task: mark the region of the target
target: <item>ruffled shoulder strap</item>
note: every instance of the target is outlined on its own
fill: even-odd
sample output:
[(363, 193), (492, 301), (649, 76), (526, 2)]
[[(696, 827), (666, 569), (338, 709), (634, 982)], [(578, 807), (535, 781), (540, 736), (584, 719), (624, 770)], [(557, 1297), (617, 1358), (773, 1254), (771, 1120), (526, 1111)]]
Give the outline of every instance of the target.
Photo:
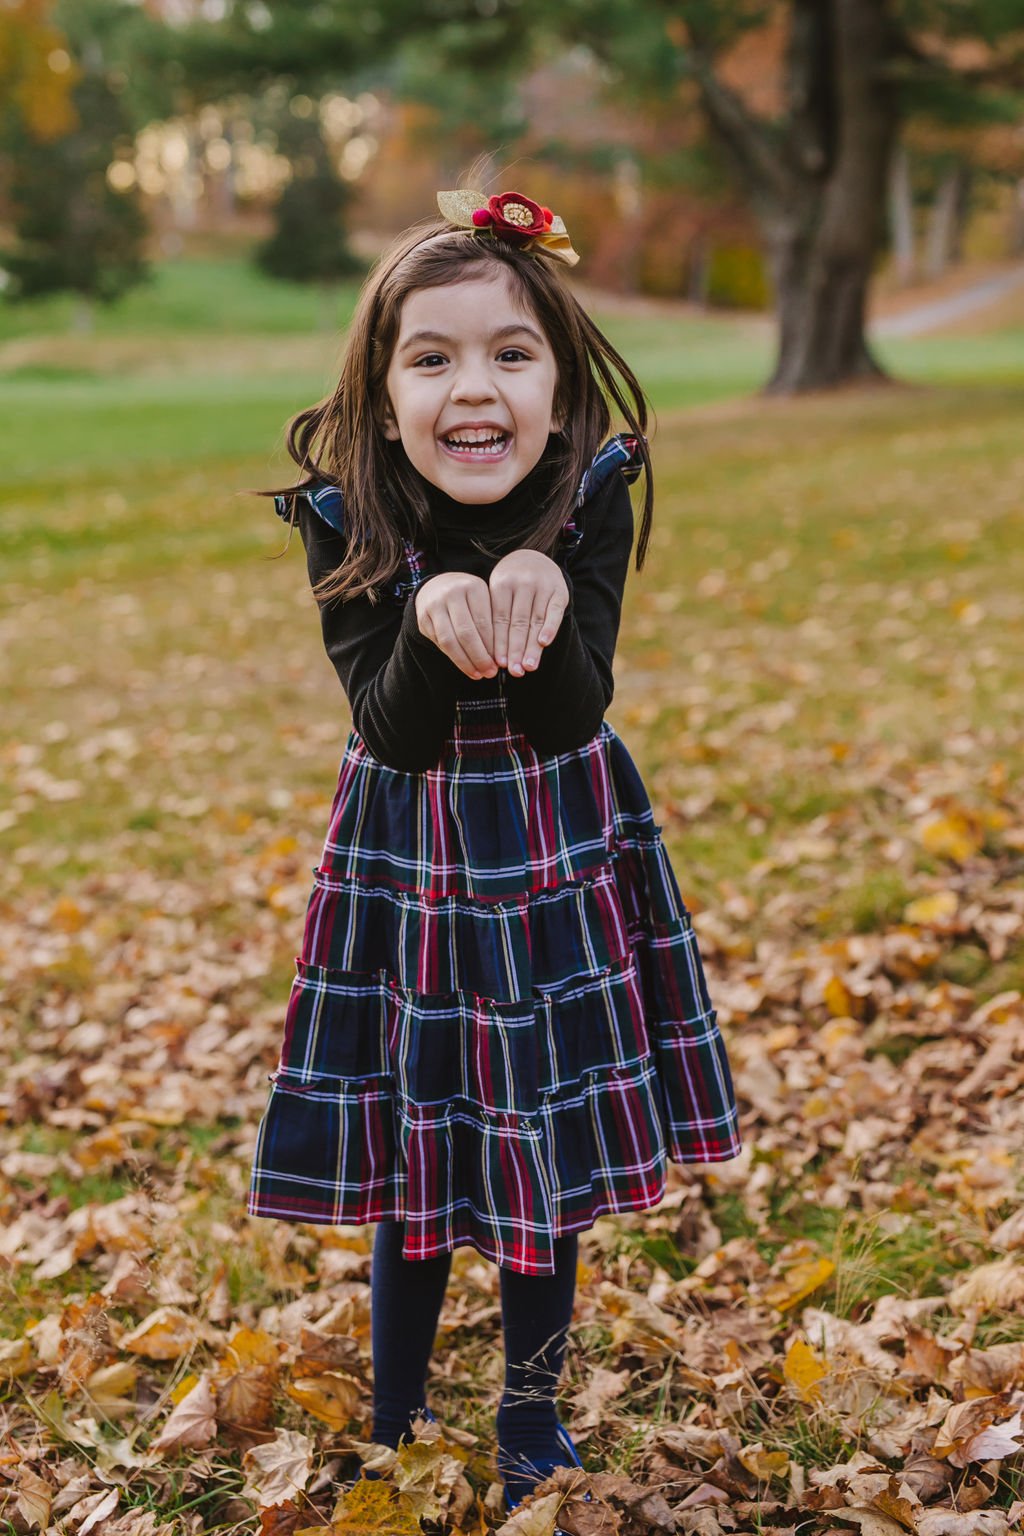
[(600, 448), (580, 481), (573, 509), (563, 525), (561, 533), (563, 550), (567, 551), (575, 548), (582, 538), (584, 526), (583, 508), (618, 469), (629, 485), (638, 478), (643, 465), (639, 441), (634, 435), (622, 433), (612, 437)]
[[(413, 541), (403, 538), (403, 562), (391, 581), (378, 587), (381, 594), (400, 604), (423, 583), (428, 573), (424, 556)], [(325, 483), (299, 492), (326, 525), (339, 534), (345, 534), (344, 494), (339, 486)], [(285, 521), (291, 521), (291, 496), (278, 494), (274, 498), (275, 511)]]
[[(317, 486), (309, 487), (294, 495), (302, 495), (313, 509), (336, 533), (345, 534), (344, 513), (344, 496), (339, 486), (325, 483)], [(284, 521), (291, 521), (291, 504), (294, 496), (275, 495), (274, 502), (276, 512)]]

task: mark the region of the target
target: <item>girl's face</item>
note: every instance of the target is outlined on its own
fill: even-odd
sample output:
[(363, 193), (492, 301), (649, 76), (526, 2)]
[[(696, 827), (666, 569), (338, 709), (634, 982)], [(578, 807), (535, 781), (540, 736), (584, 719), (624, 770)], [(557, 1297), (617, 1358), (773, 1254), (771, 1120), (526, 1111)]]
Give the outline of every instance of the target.
[(397, 339), (386, 378), (390, 409), (385, 412), (385, 435), (401, 442), (409, 461), (424, 479), (464, 504), (492, 503), (509, 493), (540, 461), (549, 433), (558, 429), (553, 417), (557, 372), (553, 351), (536, 318), (515, 304), (508, 277), (502, 272), (492, 277), (411, 292), (403, 302)]

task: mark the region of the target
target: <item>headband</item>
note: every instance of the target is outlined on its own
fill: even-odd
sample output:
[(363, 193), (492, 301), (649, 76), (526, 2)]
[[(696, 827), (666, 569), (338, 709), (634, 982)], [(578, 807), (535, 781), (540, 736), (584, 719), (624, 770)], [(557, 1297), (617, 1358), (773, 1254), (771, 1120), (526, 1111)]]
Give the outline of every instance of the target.
[(563, 220), (546, 208), (520, 193), (512, 191), (488, 197), (475, 189), (437, 192), (437, 204), (444, 219), (456, 229), (503, 241), (526, 250), (541, 249), (572, 267), (580, 258), (573, 248)]

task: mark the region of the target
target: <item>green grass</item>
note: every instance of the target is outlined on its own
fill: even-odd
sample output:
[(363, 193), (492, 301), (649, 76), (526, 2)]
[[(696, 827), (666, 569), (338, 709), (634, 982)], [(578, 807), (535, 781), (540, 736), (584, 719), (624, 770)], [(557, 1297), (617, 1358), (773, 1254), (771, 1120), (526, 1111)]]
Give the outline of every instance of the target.
[[(267, 336), (287, 336), (316, 329), (324, 320), (323, 298), (317, 287), (280, 282), (263, 275), (244, 254), (230, 256), (158, 261), (153, 267), (151, 280), (132, 290), (114, 306), (97, 306), (92, 317), (95, 338), (135, 336), (142, 331), (155, 334), (189, 331), (215, 335), (249, 334)], [(64, 334), (72, 328), (75, 304), (68, 294), (17, 305), (9, 303), (0, 304), (0, 343), (11, 337)], [(333, 309), (339, 325), (351, 311), (358, 283), (339, 283)]]
[[(106, 480), (110, 470), (166, 470), (248, 456), (262, 459), (264, 483), (286, 418), (330, 389), (336, 376), (340, 339), (355, 300), (356, 284), (339, 286), (332, 330), (326, 330), (320, 293), (263, 277), (243, 255), (158, 262), (152, 280), (111, 309), (98, 308), (91, 336), (70, 332), (72, 302), (64, 296), (20, 306), (0, 303), (0, 407), (10, 430), (5, 482), (57, 492), (66, 473)], [(634, 368), (659, 413), (740, 396), (755, 390), (771, 366), (770, 327), (744, 318), (601, 315), (595, 315)], [(1024, 332), (1010, 331), (992, 336), (892, 340), (879, 345), (879, 353), (893, 370), (907, 379), (954, 384), (1024, 381)], [(742, 485), (742, 446), (737, 456), (737, 482)]]

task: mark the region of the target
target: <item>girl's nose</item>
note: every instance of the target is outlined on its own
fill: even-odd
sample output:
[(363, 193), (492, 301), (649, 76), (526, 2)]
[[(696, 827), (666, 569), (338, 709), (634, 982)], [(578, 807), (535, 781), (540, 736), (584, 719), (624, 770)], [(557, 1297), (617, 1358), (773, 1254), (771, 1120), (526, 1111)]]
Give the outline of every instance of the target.
[(461, 368), (452, 382), (451, 397), (453, 401), (478, 401), (494, 399), (496, 394), (492, 378), (487, 370), (481, 367), (469, 365)]

